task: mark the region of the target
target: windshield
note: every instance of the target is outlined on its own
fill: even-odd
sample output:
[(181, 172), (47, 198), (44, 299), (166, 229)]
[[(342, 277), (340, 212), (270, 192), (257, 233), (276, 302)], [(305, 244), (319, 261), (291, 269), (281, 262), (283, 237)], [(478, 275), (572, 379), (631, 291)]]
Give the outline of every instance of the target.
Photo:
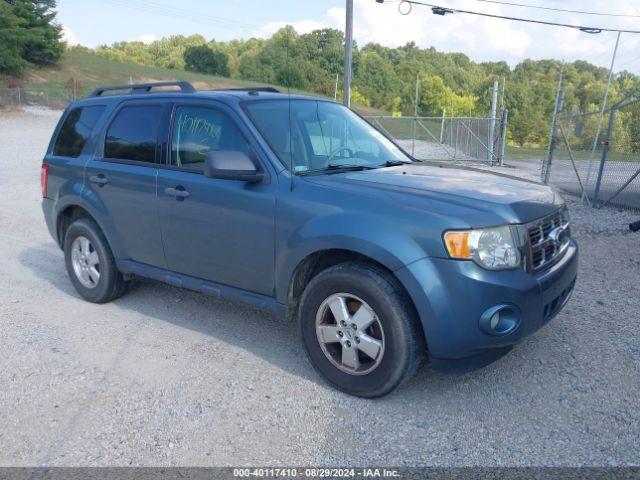
[(283, 164), (290, 168), (293, 160), (293, 170), (297, 173), (320, 171), (331, 168), (359, 166), (365, 168), (374, 168), (400, 162), (411, 162), (410, 158), (382, 134), (350, 110), (341, 105), (327, 101), (290, 99), (247, 102), (245, 108), (256, 126), (268, 142)]

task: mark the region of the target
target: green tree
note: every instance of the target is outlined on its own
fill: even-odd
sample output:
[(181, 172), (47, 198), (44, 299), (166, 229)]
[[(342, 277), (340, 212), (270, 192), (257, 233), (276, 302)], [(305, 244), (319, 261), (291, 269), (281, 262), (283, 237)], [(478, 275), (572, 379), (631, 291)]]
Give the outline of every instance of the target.
[(355, 79), (354, 84), (362, 95), (368, 99), (370, 103), (379, 106), (391, 106), (397, 90), (397, 77), (390, 60), (384, 58), (374, 51), (366, 51), (361, 54), (359, 68)]
[(64, 44), (61, 40), (61, 27), (55, 23), (56, 13), (54, 9), (57, 3), (53, 0), (17, 0), (15, 5), (10, 5), (3, 1), (0, 5), (0, 72), (11, 74), (20, 74), (28, 63), (40, 65), (53, 64), (61, 58), (64, 50)]
[(20, 27), (24, 21), (14, 14), (13, 8), (4, 2), (0, 2), (0, 72), (10, 74), (20, 74), (27, 63), (22, 57), (21, 52), (22, 38), (22, 30)]
[(56, 14), (55, 10), (56, 0), (17, 0), (14, 9), (14, 14), (24, 21), (20, 25), (22, 32), (21, 54), (23, 59), (33, 64), (42, 65), (52, 64), (58, 61), (62, 56), (65, 46), (61, 39), (62, 29), (55, 21)]
[(186, 48), (184, 55), (185, 69), (192, 71), (216, 75), (229, 76), (229, 71), (227, 55), (222, 52), (217, 52), (205, 45), (199, 46), (190, 46)]
[(470, 95), (459, 95), (446, 85), (441, 77), (422, 73), (420, 76), (420, 90), (422, 93), (419, 97), (418, 109), (421, 115), (436, 116), (441, 114), (446, 109), (448, 116), (465, 116), (474, 111), (477, 97)]

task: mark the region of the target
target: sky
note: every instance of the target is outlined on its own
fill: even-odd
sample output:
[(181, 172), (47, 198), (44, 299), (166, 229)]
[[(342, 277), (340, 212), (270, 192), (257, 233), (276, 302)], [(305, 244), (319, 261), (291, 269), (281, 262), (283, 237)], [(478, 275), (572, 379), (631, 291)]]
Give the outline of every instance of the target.
[[(238, 38), (267, 37), (284, 25), (293, 25), (300, 34), (325, 26), (344, 30), (345, 14), (345, 0), (191, 0), (184, 2), (165, 0), (58, 0), (58, 21), (63, 25), (65, 38), (71, 44), (81, 44), (92, 47), (124, 40), (140, 40), (145, 42), (175, 34), (202, 34), (205, 38), (224, 41)], [(550, 58), (570, 61), (582, 59), (600, 66), (609, 67), (616, 39), (616, 33), (587, 34), (577, 30), (487, 18), (459, 13), (444, 16), (433, 15), (427, 7), (414, 5), (410, 14), (402, 15), (399, 10), (401, 1), (354, 0), (354, 37), (360, 46), (373, 41), (393, 48), (413, 41), (422, 48), (435, 47), (438, 51), (466, 53), (473, 61), (488, 61), (505, 60), (512, 66), (527, 58), (536, 59)], [(611, 17), (552, 11), (498, 4), (483, 0), (427, 0), (437, 5), (496, 14), (587, 26), (640, 30), (640, 0), (562, 0), (504, 0), (508, 2), (557, 8), (615, 14), (620, 16)], [(640, 74), (640, 34), (622, 34), (615, 71), (626, 70)]]

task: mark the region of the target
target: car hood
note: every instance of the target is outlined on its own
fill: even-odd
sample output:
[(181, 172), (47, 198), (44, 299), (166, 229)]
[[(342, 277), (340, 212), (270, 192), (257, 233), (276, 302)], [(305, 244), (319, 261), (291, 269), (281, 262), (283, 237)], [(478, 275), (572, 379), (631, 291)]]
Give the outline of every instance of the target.
[(473, 210), (489, 211), (500, 216), (507, 221), (516, 223), (525, 222), (541, 217), (555, 210), (565, 202), (548, 186), (504, 175), (468, 168), (446, 167), (412, 164), (409, 165), (311, 177), (322, 183), (342, 184), (343, 186), (366, 187), (389, 192), (407, 193), (469, 208)]

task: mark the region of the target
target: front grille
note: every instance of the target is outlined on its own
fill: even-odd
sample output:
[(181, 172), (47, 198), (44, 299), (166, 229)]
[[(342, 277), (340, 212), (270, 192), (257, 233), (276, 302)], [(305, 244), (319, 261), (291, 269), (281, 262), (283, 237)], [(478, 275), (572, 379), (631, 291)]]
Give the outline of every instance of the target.
[(550, 266), (558, 260), (568, 245), (570, 236), (568, 212), (566, 208), (563, 208), (554, 213), (527, 225), (528, 262), (529, 269), (533, 271), (537, 271)]

